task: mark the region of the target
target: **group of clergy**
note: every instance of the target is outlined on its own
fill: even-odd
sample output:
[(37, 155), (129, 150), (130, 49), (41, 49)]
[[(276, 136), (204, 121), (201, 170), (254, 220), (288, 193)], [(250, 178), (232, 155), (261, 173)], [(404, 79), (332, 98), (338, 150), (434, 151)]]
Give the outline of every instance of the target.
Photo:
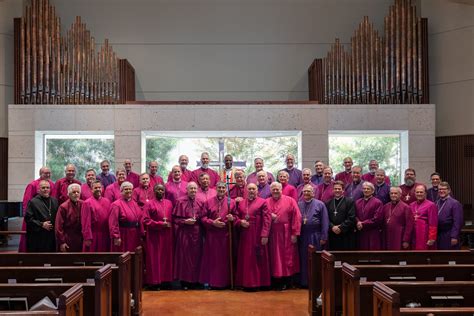
[(333, 177), (332, 168), (316, 160), (314, 176), (311, 169), (296, 169), (294, 155), (286, 155), (286, 167), (278, 172), (277, 179), (269, 172), (263, 170), (265, 162), (260, 158), (254, 159), (255, 171), (246, 177), (243, 171), (234, 167), (231, 154), (224, 157), (225, 167), (220, 173), (209, 168), (209, 153), (202, 153), (200, 167), (193, 171), (188, 170), (188, 156), (179, 156), (179, 165), (174, 166), (168, 176), (166, 184), (158, 174), (158, 162), (149, 162), (149, 173), (137, 174), (132, 171), (132, 161), (127, 159), (114, 175), (109, 172), (110, 164), (106, 159), (100, 163), (101, 173), (97, 175), (93, 169), (86, 170), (86, 184), (75, 179), (76, 167), (69, 163), (65, 169), (65, 177), (52, 183), (50, 168), (40, 168), (40, 177), (27, 185), (23, 201), (26, 235), (20, 242), (20, 251), (39, 252), (59, 251), (70, 252), (134, 251), (137, 246), (145, 246), (145, 282), (148, 286), (167, 288), (175, 280), (180, 281), (183, 289), (195, 288), (205, 284), (212, 288), (227, 288), (233, 276), (236, 286), (249, 290), (272, 287), (282, 290), (296, 280), (302, 286), (308, 285), (307, 248), (312, 243), (317, 249), (342, 250), (391, 250), (460, 249), (459, 235), (463, 222), (462, 205), (451, 196), (448, 182), (442, 182), (438, 173), (431, 175), (432, 187), (428, 190), (424, 184), (416, 182), (415, 170), (410, 168), (405, 171), (405, 183), (399, 187), (390, 187), (390, 180), (375, 160), (369, 161), (369, 172), (362, 175), (362, 168), (354, 165), (350, 156), (344, 159), (344, 171)]

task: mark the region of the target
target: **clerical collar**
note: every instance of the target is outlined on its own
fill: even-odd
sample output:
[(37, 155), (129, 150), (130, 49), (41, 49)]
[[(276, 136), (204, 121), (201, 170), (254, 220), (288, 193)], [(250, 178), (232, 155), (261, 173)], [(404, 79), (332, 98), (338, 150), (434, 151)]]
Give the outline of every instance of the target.
[(203, 188), (201, 186), (201, 191), (205, 192), (209, 190), (209, 187)]
[(449, 198), (449, 195), (448, 195), (444, 198), (440, 198), (440, 200), (445, 201)]
[(232, 171), (232, 167), (228, 169), (226, 167), (225, 171), (227, 172), (231, 172)]
[(345, 196), (342, 195), (340, 197), (336, 197), (334, 198), (338, 201), (340, 200)]
[(217, 196), (216, 196), (218, 200), (223, 200), (224, 198), (224, 196), (221, 197)]
[(379, 187), (380, 187), (384, 185), (386, 183), (384, 182), (380, 183), (382, 184), (375, 184)]
[(288, 167), (287, 166), (287, 170), (290, 171), (294, 169), (294, 166), (290, 168)]
[(181, 183), (182, 182), (181, 179), (177, 181), (174, 179), (173, 178), (173, 182), (176, 183)]
[(306, 204), (310, 204), (313, 200), (313, 198), (312, 198), (308, 201), (304, 200), (304, 201)]
[(357, 185), (361, 183), (361, 180), (357, 181), (353, 181), (353, 184)]
[(366, 201), (370, 200), (373, 196), (372, 194), (371, 196), (366, 198), (365, 196), (364, 199)]

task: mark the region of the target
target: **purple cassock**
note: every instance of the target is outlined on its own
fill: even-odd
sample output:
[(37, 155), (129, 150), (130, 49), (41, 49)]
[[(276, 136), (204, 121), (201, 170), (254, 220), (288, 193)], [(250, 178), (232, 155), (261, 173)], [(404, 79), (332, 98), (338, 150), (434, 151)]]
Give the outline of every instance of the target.
[[(261, 245), (261, 238), (268, 237), (272, 220), (265, 201), (263, 198), (258, 197), (253, 200), (245, 199), (239, 203), (236, 212), (236, 216), (234, 226), (239, 228), (240, 241), (238, 247), (235, 284), (247, 288), (254, 288), (262, 286), (270, 286), (271, 282), (269, 260), (268, 245)], [(241, 227), (241, 220), (246, 220), (250, 224), (248, 228)]]
[(228, 206), (228, 200), (226, 196), (219, 199), (216, 195), (207, 202), (207, 211), (201, 219), (205, 232), (206, 237), (204, 243), (201, 264), (199, 282), (203, 284), (208, 284), (212, 287), (223, 288), (230, 285), (230, 273), (229, 262), (230, 258), (229, 247), (229, 229), (228, 225), (221, 228), (216, 227), (212, 224), (215, 219), (220, 218), (221, 222), (228, 223), (226, 216), (231, 213), (235, 206), (235, 200), (230, 200), (230, 209)]
[[(28, 184), (25, 190), (23, 197), (22, 204), (23, 216), (25, 216), (28, 203), (31, 199), (38, 195), (39, 189), (39, 184), (42, 179), (38, 178)], [(26, 252), (27, 250), (26, 239), (26, 235), (20, 235), (19, 249), (17, 250), (20, 252)], [(51, 191), (50, 192), (50, 196), (55, 196), (55, 190), (54, 183), (50, 180), (48, 180), (50, 187)], [(21, 231), (26, 231), (26, 223), (23, 219)]]
[(332, 199), (333, 197), (334, 199), (333, 184), (334, 184), (332, 180), (331, 182), (327, 184), (325, 183), (324, 182), (318, 185), (318, 191), (319, 193), (317, 197), (316, 198), (324, 203), (326, 203)]
[[(297, 189), (298, 201), (304, 200), (303, 199), (303, 187), (308, 184), (303, 183), (299, 185)], [(318, 186), (314, 184), (311, 182), (307, 183), (313, 187), (314, 196), (317, 197), (319, 194), (318, 190)]]
[[(249, 184), (251, 183), (258, 184), (257, 176), (257, 172), (253, 172), (247, 176), (246, 183)], [(272, 173), (268, 172), (266, 172), (267, 176), (268, 184), (275, 182), (275, 179)]]
[(162, 177), (156, 174), (155, 175), (149, 174), (150, 180), (150, 184), (149, 184), (152, 189), (154, 189), (155, 185), (160, 184), (164, 185), (164, 182)]
[(380, 231), (382, 226), (383, 216), (383, 205), (381, 201), (372, 196), (368, 199), (362, 198), (355, 202), (356, 208), (356, 223), (358, 221), (362, 222), (363, 227), (358, 234), (358, 250), (382, 250), (381, 234)]
[(114, 174), (109, 172), (109, 173), (106, 174), (102, 173), (98, 174), (96, 178), (102, 183), (104, 190), (110, 185), (116, 182), (116, 178)]
[(140, 184), (140, 178), (139, 174), (136, 173), (132, 171), (131, 171), (126, 174), (126, 179), (125, 181), (132, 183), (133, 187), (133, 188), (137, 188)]
[(110, 202), (107, 198), (101, 197), (97, 199), (93, 196), (86, 200), (85, 200), (82, 206), (81, 213), (82, 233), (84, 241), (89, 240), (93, 241), (89, 247), (83, 244), (83, 252), (107, 252), (110, 250), (110, 246), (109, 223), (108, 223), (110, 212)]
[(75, 183), (81, 185), (80, 181), (75, 179), (69, 180), (66, 178), (62, 178), (58, 180), (57, 180), (55, 184), (55, 194), (54, 196), (58, 201), (60, 205), (69, 199), (68, 192), (68, 186), (71, 184)]
[(414, 216), (414, 232), (412, 238), (412, 250), (431, 250), (436, 249), (436, 243), (432, 246), (428, 246), (427, 243), (428, 240), (437, 240), (438, 213), (437, 206), (432, 202), (426, 199), (421, 202), (417, 201), (411, 203), (410, 207)]
[(352, 183), (353, 182), (352, 177), (352, 172), (350, 171), (344, 171), (337, 173), (335, 177), (335, 181), (342, 181), (344, 184), (346, 186)]
[(290, 169), (286, 168), (282, 169), (282, 170), (286, 171), (289, 175), (288, 183), (296, 188), (297, 187), (302, 183), (303, 183), (302, 171), (294, 167), (295, 168)]
[(199, 186), (197, 191), (196, 198), (197, 199), (198, 199), (206, 203), (207, 203), (207, 201), (211, 199), (217, 195), (217, 191), (214, 189), (208, 187), (206, 190), (204, 190), (200, 187)]
[(105, 190), (104, 197), (108, 199), (111, 203), (122, 198), (121, 194), (120, 185), (118, 182), (114, 182), (114, 183), (108, 186)]
[[(181, 173), (182, 171), (181, 177), (181, 181), (187, 182), (194, 181), (192, 177), (192, 171), (191, 171), (187, 169), (182, 169), (181, 167)], [(172, 182), (173, 180), (173, 175), (171, 171), (170, 171), (168, 175), (167, 182)]]
[(246, 198), (247, 196), (247, 192), (246, 185), (242, 186), (234, 185), (235, 186), (231, 187), (229, 191), (230, 195), (231, 198), (234, 199), (238, 197)]
[(146, 269), (145, 278), (145, 283), (151, 285), (156, 285), (165, 282), (171, 282), (173, 278), (173, 228), (165, 226), (172, 223), (172, 213), (173, 207), (171, 202), (166, 199), (158, 200), (154, 199), (145, 205), (143, 217), (143, 227), (146, 232), (145, 244), (146, 260), (145, 265)]
[(402, 244), (406, 242), (410, 245), (412, 237), (414, 222), (413, 214), (410, 207), (402, 201), (396, 203), (388, 202), (383, 207), (383, 214), (384, 218), (382, 231), (384, 235), (385, 250), (403, 250)]
[(271, 197), (271, 192), (270, 185), (266, 184), (267, 185), (262, 186), (259, 184), (257, 185), (258, 189), (258, 196), (261, 198), (266, 199), (270, 197)]
[[(201, 218), (206, 212), (206, 203), (199, 199), (190, 199), (187, 195), (178, 201), (173, 211), (173, 221), (176, 226), (174, 261), (174, 270), (173, 275), (175, 279), (182, 281), (194, 283), (198, 282), (199, 277), (203, 243), (203, 235), (201, 229)], [(195, 218), (196, 222), (192, 225), (185, 224), (184, 221), (189, 218)]]
[(399, 186), (402, 191), (401, 200), (402, 201), (408, 205), (416, 201), (415, 190), (415, 188), (421, 183), (416, 183), (412, 186), (408, 186), (405, 184)]
[(138, 205), (141, 209), (150, 201), (155, 198), (153, 187), (149, 186), (147, 187), (140, 186), (134, 189), (133, 188), (132, 198)]
[(427, 199), (435, 203), (436, 203), (439, 197), (438, 196), (438, 187), (432, 187), (427, 190)]
[(389, 202), (390, 202), (390, 186), (388, 185), (385, 182), (380, 185), (376, 184), (374, 185), (375, 189), (375, 191), (374, 196), (380, 200), (384, 205)]
[(299, 239), (300, 269), (300, 283), (303, 287), (308, 285), (308, 247), (310, 244), (315, 246), (318, 252), (326, 248), (320, 245), (321, 240), (328, 241), (328, 236), (329, 222), (327, 209), (324, 203), (316, 199), (312, 199), (309, 201), (300, 201), (298, 204), (302, 219), (301, 231)]
[(271, 274), (272, 277), (279, 278), (293, 275), (299, 272), (299, 260), (297, 244), (291, 242), (291, 236), (299, 236), (301, 227), (301, 215), (297, 203), (293, 198), (283, 195), (277, 200), (272, 197), (266, 200), (268, 210), (270, 214), (276, 214), (277, 218), (272, 223), (269, 238), (269, 247)]
[(177, 201), (182, 197), (186, 196), (187, 192), (187, 185), (188, 183), (184, 181), (175, 182), (172, 180), (173, 181), (168, 181), (166, 185), (165, 186), (166, 191), (165, 194), (165, 198), (171, 201), (171, 202), (175, 207)]
[[(375, 186), (376, 182), (376, 178), (375, 174), (368, 173), (364, 173), (361, 178), (363, 181), (367, 181), (373, 183)], [(385, 180), (384, 180), (387, 185), (390, 186), (391, 184), (390, 178), (387, 176), (385, 176)]]
[(298, 202), (298, 194), (296, 188), (292, 185), (287, 183), (287, 184), (282, 185), (282, 194), (286, 196), (288, 196), (292, 198), (297, 202)]
[(75, 204), (71, 200), (67, 200), (67, 201), (60, 205), (58, 211), (56, 215), (55, 228), (56, 241), (58, 248), (62, 244), (66, 243), (69, 247), (68, 252), (81, 252), (83, 243), (82, 239), (81, 216), (81, 210), (83, 202), (82, 200), (78, 200)]
[(192, 181), (196, 182), (199, 187), (200, 182), (199, 181), (199, 177), (202, 173), (206, 173), (209, 175), (210, 181), (209, 187), (211, 188), (215, 188), (217, 184), (217, 183), (220, 179), (219, 175), (217, 172), (210, 168), (204, 169), (202, 167), (192, 171)]
[(322, 175), (314, 174), (316, 175), (312, 175), (311, 180), (311, 182), (317, 185), (322, 184), (323, 182), (323, 175), (321, 174)]
[(346, 187), (344, 192), (344, 196), (351, 198), (353, 201), (357, 201), (359, 199), (363, 197), (362, 184), (364, 182), (360, 181), (358, 182), (352, 182), (348, 185)]
[[(127, 200), (122, 197), (121, 198), (112, 203), (110, 209), (109, 226), (111, 242), (111, 252), (118, 252), (135, 251), (136, 247), (141, 246), (141, 238), (143, 235), (142, 219), (143, 213), (139, 206), (133, 199)], [(114, 239), (118, 239), (121, 238), (121, 246), (114, 246)]]
[[(455, 250), (460, 249), (461, 244), (460, 235), (461, 230), (464, 224), (463, 213), (463, 208), (462, 204), (450, 196), (444, 199), (439, 199), (436, 203), (438, 210), (438, 220), (437, 243), (437, 249), (444, 250)], [(455, 239), (459, 242), (455, 246), (451, 246), (451, 239)]]

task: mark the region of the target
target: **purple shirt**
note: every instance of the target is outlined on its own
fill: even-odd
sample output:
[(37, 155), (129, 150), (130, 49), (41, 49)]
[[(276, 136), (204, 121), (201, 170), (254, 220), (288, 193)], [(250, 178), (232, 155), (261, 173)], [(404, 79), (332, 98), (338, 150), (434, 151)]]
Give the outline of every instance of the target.
[(344, 193), (345, 196), (348, 197), (352, 198), (353, 201), (357, 201), (359, 199), (363, 197), (362, 186), (362, 181), (361, 181), (357, 183), (353, 182), (348, 185), (347, 186)]
[(266, 199), (272, 196), (271, 195), (270, 185), (267, 184), (263, 186), (259, 185), (257, 185), (258, 189), (258, 196), (261, 198)]
[(302, 171), (296, 168), (292, 168), (291, 170), (287, 168), (281, 169), (285, 171), (289, 174), (289, 178), (288, 183), (292, 185), (296, 188), (302, 183), (303, 183)]
[(317, 185), (321, 184), (322, 182), (323, 184), (323, 175), (319, 175), (315, 174), (316, 175), (312, 175), (311, 180), (311, 182)]
[(105, 190), (107, 186), (116, 182), (116, 178), (115, 175), (109, 172), (108, 174), (101, 173), (96, 176), (97, 180), (100, 180)]

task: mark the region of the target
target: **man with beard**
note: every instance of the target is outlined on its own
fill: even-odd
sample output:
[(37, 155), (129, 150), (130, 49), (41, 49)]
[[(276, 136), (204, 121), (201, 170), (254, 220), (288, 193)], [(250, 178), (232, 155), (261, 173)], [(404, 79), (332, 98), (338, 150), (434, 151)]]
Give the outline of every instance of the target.
[(215, 171), (213, 169), (209, 168), (209, 161), (210, 163), (209, 155), (206, 151), (201, 154), (201, 167), (193, 171), (192, 172), (192, 181), (199, 183), (200, 181), (200, 175), (204, 173), (208, 174), (209, 178), (209, 187), (213, 189), (215, 188), (217, 183), (219, 179), (219, 174)]
[(156, 184), (164, 184), (163, 178), (157, 174), (159, 166), (157, 161), (151, 161), (149, 164), (149, 174), (150, 182), (149, 186), (153, 189), (154, 188)]
[(375, 174), (376, 175), (375, 192), (375, 197), (379, 199), (384, 205), (390, 201), (390, 186), (386, 184), (384, 180), (385, 178), (385, 171), (386, 170), (378, 168)]
[(26, 226), (26, 252), (55, 252), (56, 250), (55, 229), (54, 228), (55, 220), (58, 208), (58, 202), (55, 198), (50, 196), (50, 183), (46, 180), (41, 180), (39, 183), (39, 193), (29, 201), (26, 210), (25, 218)]
[[(253, 183), (257, 184), (258, 183), (257, 174), (261, 171), (263, 171), (264, 164), (264, 162), (262, 158), (255, 158), (254, 160), (255, 172), (249, 174), (246, 180), (247, 184)], [(266, 174), (267, 180), (269, 185), (273, 182), (275, 181), (274, 177), (271, 172), (266, 172), (264, 171)]]
[(180, 166), (176, 165), (172, 167), (172, 179), (168, 181), (165, 187), (166, 189), (165, 197), (175, 206), (178, 199), (186, 195), (186, 190), (187, 182), (182, 180), (182, 174)]
[(461, 230), (464, 223), (463, 214), (463, 208), (460, 202), (450, 196), (451, 191), (450, 186), (447, 182), (440, 182), (438, 187), (439, 197), (436, 203), (438, 210), (438, 224), (437, 245), (437, 249), (444, 250), (459, 250), (461, 246), (460, 237)]
[(401, 201), (401, 189), (398, 187), (390, 187), (390, 197), (391, 201), (383, 206), (383, 214), (384, 218), (383, 223), (383, 229), (385, 248), (387, 250), (408, 250), (410, 246), (413, 229), (414, 221), (413, 213), (408, 205)]
[(322, 183), (318, 185), (318, 190), (319, 194), (318, 199), (325, 203), (330, 200), (334, 197), (333, 187), (333, 183), (334, 183), (332, 179), (333, 173), (332, 168), (326, 166), (323, 170), (323, 181)]
[(404, 182), (406, 182), (402, 185), (400, 185), (402, 192), (401, 200), (408, 205), (412, 203), (417, 200), (415, 194), (415, 188), (421, 184), (416, 182), (416, 174), (415, 170), (411, 168), (407, 168), (405, 171)]
[[(181, 180), (187, 183), (187, 182), (192, 181), (192, 171), (190, 171), (187, 167), (189, 162), (189, 158), (185, 155), (181, 155), (178, 160), (179, 166), (181, 169)], [(173, 177), (173, 170), (169, 173), (167, 181), (172, 181)]]
[(81, 211), (83, 202), (80, 198), (81, 190), (81, 185), (74, 183), (68, 186), (68, 191), (69, 199), (60, 205), (56, 216), (55, 227), (56, 237), (57, 243), (61, 252), (81, 252), (83, 245), (82, 233), (81, 216)]
[(321, 160), (317, 160), (315, 163), (315, 173), (316, 174), (312, 175), (311, 180), (312, 183), (318, 185), (322, 183), (323, 183), (323, 171), (325, 167), (325, 165)]
[(352, 183), (353, 179), (352, 174), (353, 161), (351, 157), (345, 157), (343, 161), (344, 171), (340, 172), (341, 173), (336, 174), (335, 179), (337, 181), (342, 181), (346, 186)]
[(308, 168), (304, 168), (302, 171), (303, 181), (304, 182), (297, 187), (298, 201), (302, 201), (304, 199), (303, 194), (304, 186), (308, 185), (312, 186), (313, 190), (313, 196), (318, 196), (318, 186), (311, 182), (312, 171)]
[(68, 196), (68, 186), (71, 184), (75, 183), (81, 185), (81, 183), (79, 180), (75, 179), (76, 172), (76, 168), (74, 164), (68, 164), (65, 168), (65, 177), (60, 179), (56, 181), (55, 186), (55, 197), (60, 205), (66, 201), (69, 197)]
[(428, 189), (427, 194), (427, 199), (428, 199), (433, 202), (436, 203), (438, 199), (438, 187), (441, 181), (441, 178), (439, 173), (435, 172), (431, 174), (430, 178), (432, 186), (432, 187)]
[(375, 190), (374, 186), (371, 182), (365, 181), (362, 186), (364, 196), (356, 201), (356, 228), (359, 232), (358, 241), (358, 250), (382, 250), (381, 235), (380, 230), (382, 225), (383, 217), (382, 210), (383, 206), (382, 202), (373, 196)]
[(110, 162), (107, 160), (103, 160), (100, 164), (101, 172), (98, 176), (97, 174), (97, 180), (101, 181), (103, 186), (103, 190), (105, 190), (108, 186), (116, 181), (116, 178), (113, 173), (110, 173)]
[(359, 166), (354, 166), (352, 169), (352, 179), (351, 183), (346, 186), (345, 191), (345, 196), (350, 198), (354, 201), (356, 201), (361, 198), (363, 197), (362, 188), (362, 183), (361, 178), (362, 168)]
[(325, 203), (328, 211), (329, 225), (329, 232), (328, 237), (330, 250), (353, 250), (355, 247), (355, 236), (354, 232), (355, 224), (355, 206), (353, 200), (343, 196), (344, 188), (344, 183), (341, 181), (336, 181), (333, 186), (334, 198)]
[(415, 194), (416, 200), (410, 204), (410, 207), (414, 216), (414, 232), (412, 240), (412, 248), (415, 250), (432, 250), (436, 249), (436, 245), (438, 220), (438, 210), (436, 204), (426, 199), (426, 187), (422, 184), (415, 185)]
[[(379, 165), (377, 161), (378, 160), (370, 160), (369, 165), (369, 172), (362, 175), (362, 180), (364, 181), (368, 181), (374, 184), (376, 183), (375, 174), (376, 170), (379, 169)], [(391, 185), (390, 178), (387, 176), (385, 176), (385, 183), (389, 186)]]
[(302, 172), (301, 170), (296, 168), (295, 165), (295, 159), (294, 155), (290, 154), (289, 153), (286, 157), (285, 162), (287, 167), (281, 170), (288, 172), (288, 184), (292, 185), (295, 189), (302, 183), (303, 183)]

